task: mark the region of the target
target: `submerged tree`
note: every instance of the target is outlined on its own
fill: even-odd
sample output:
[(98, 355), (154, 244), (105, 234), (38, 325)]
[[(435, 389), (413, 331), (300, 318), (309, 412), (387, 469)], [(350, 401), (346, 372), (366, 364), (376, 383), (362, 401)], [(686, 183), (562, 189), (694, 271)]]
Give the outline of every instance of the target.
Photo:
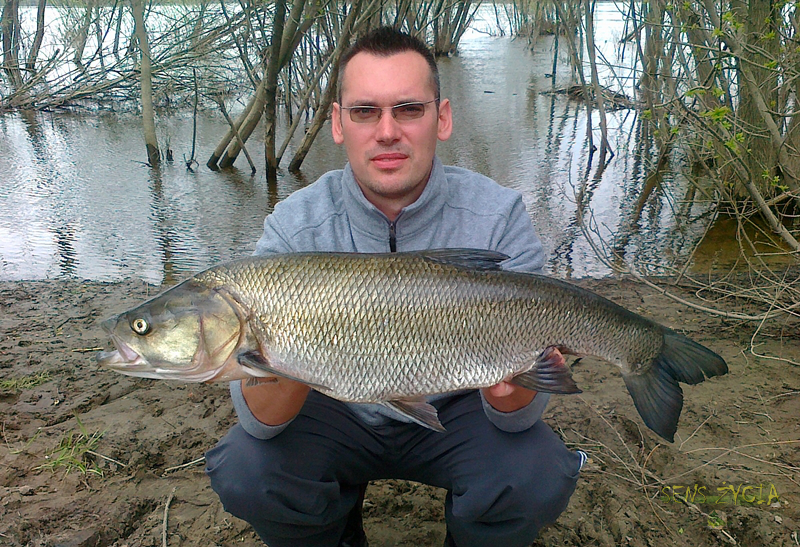
[(3, 67), (13, 88), (19, 88), (22, 84), (22, 78), (19, 61), (20, 51), (20, 31), (19, 0), (9, 0), (5, 2), (0, 20), (0, 32), (2, 35), (3, 59)]
[(132, 0), (132, 11), (135, 24), (135, 34), (141, 52), (140, 65), (141, 99), (142, 121), (148, 161), (151, 166), (157, 166), (160, 161), (160, 152), (155, 127), (152, 87), (151, 55), (148, 37), (144, 19), (144, 5), (143, 0)]

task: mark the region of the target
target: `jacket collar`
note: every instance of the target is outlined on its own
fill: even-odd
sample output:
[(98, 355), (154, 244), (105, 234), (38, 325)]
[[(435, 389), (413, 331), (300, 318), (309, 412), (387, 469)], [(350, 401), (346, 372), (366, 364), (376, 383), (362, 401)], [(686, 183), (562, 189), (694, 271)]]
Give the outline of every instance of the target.
[[(438, 157), (434, 157), (431, 174), (423, 192), (415, 202), (402, 209), (395, 222), (395, 226), (398, 242), (413, 236), (430, 225), (439, 216), (446, 201), (447, 180), (444, 167)], [(375, 240), (388, 240), (389, 219), (370, 202), (366, 199), (354, 176), (349, 162), (344, 168), (342, 182), (345, 195), (344, 204), (352, 229)]]

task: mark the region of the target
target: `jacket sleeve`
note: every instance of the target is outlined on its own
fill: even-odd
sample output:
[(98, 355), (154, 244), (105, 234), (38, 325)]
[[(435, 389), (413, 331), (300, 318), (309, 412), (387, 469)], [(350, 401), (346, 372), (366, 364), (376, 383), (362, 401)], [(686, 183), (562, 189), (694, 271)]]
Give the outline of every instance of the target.
[[(532, 224), (531, 219), (520, 196), (518, 195), (511, 208), (505, 228), (495, 249), (509, 256), (509, 259), (502, 263), (504, 269), (515, 271), (533, 273), (541, 273), (545, 262), (545, 257), (542, 244)], [(529, 405), (513, 412), (506, 413), (496, 410), (489, 404), (481, 393), (484, 410), (489, 420), (498, 428), (507, 432), (518, 432), (526, 430), (535, 424), (541, 418), (550, 398), (550, 394), (538, 393)]]
[(262, 423), (253, 415), (244, 398), (241, 385), (242, 380), (231, 381), (229, 385), (232, 402), (241, 426), (250, 435), (258, 439), (265, 440), (274, 437), (283, 431), (293, 420), (290, 420), (282, 424), (276, 426), (272, 426)]
[(501, 252), (509, 256), (509, 259), (502, 263), (503, 269), (520, 272), (541, 273), (545, 263), (545, 255), (542, 243), (535, 231), (530, 217), (520, 195), (518, 195), (511, 207), (504, 227), (494, 250)]
[[(242, 392), (241, 379), (229, 383), (232, 402), (240, 424), (247, 433), (256, 438), (264, 440), (269, 439), (277, 435), (287, 427), (291, 421), (275, 426), (266, 425), (258, 420), (247, 405)], [(268, 215), (264, 222), (264, 231), (256, 246), (254, 255), (264, 255), (285, 252), (289, 252), (293, 250), (284, 236), (278, 222), (272, 215)]]

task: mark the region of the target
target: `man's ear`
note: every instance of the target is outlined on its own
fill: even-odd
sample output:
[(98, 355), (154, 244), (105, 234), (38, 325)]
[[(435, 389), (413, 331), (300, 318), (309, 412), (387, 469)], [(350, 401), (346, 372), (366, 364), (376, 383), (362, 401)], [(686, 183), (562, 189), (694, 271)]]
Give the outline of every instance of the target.
[(339, 103), (335, 102), (333, 104), (331, 118), (331, 127), (333, 139), (336, 144), (342, 144), (344, 140), (342, 129), (341, 109)]
[(438, 129), (437, 136), (440, 141), (445, 141), (450, 138), (452, 131), (452, 111), (449, 99), (443, 99), (440, 103), (438, 110)]

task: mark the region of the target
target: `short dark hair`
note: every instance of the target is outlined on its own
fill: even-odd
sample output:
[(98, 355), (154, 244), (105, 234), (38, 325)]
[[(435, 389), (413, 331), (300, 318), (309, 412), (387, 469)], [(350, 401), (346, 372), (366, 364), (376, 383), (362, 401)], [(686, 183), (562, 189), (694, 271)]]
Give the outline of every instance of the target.
[(341, 102), (344, 71), (350, 60), (359, 53), (367, 53), (377, 56), (385, 57), (409, 51), (418, 53), (425, 59), (431, 71), (431, 82), (434, 88), (436, 99), (440, 99), (440, 82), (438, 68), (433, 53), (423, 41), (391, 26), (381, 26), (358, 38), (345, 52), (341, 57), (338, 70), (337, 91), (337, 101)]

